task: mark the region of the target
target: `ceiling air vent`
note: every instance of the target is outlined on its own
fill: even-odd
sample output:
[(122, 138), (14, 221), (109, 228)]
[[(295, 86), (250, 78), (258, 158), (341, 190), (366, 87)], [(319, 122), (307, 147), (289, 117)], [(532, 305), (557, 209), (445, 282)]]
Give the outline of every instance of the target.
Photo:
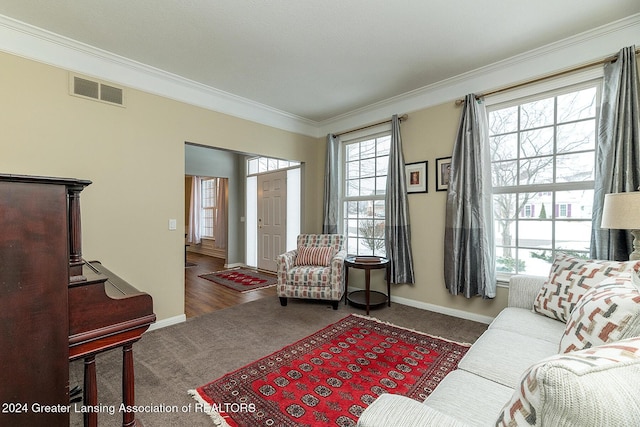
[(99, 101), (115, 105), (124, 106), (124, 96), (123, 89), (104, 83), (73, 75), (71, 79), (71, 94), (74, 95)]

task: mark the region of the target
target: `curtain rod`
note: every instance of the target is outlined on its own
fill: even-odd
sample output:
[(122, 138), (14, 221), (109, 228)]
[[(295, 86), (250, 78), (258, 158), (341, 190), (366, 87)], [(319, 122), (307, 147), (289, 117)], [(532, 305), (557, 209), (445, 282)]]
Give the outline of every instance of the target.
[[(554, 73), (508, 86), (491, 91), (482, 94), (476, 95), (476, 99), (492, 95), (514, 89), (549, 79), (558, 77), (607, 63), (608, 62), (615, 62), (618, 58), (618, 54), (578, 66), (562, 71)], [(455, 101), (456, 107), (464, 103), (464, 99), (459, 99)], [(640, 54), (640, 48), (636, 48), (635, 53), (636, 55)]]
[[(391, 122), (390, 118), (389, 120), (386, 120), (378, 122), (358, 128), (352, 129), (338, 133), (333, 134), (334, 137), (337, 137), (346, 134), (366, 129), (387, 123)], [(408, 114), (404, 114), (400, 116), (399, 117), (399, 121), (406, 121), (408, 118)]]

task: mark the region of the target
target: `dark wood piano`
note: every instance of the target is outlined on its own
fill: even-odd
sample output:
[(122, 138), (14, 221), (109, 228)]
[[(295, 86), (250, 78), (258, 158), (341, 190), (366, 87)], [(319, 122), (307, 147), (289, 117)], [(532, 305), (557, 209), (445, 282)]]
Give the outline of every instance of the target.
[[(85, 372), (83, 395), (85, 406), (97, 406), (97, 392), (95, 355), (121, 346), (123, 353), (123, 403), (127, 406), (134, 406), (133, 345), (155, 320), (151, 296), (136, 289), (97, 261), (85, 262), (81, 256), (80, 192), (92, 182), (83, 180), (0, 174), (0, 406), (0, 425), (23, 426), (69, 426), (69, 361), (84, 358)], [(84, 426), (97, 426), (97, 412), (84, 413)], [(123, 412), (123, 426), (136, 426), (134, 412)]]

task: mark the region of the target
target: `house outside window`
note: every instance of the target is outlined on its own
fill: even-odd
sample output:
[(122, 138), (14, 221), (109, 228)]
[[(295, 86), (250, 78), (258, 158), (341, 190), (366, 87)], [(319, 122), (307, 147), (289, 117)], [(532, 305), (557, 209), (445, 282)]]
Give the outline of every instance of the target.
[(345, 141), (343, 145), (344, 185), (342, 190), (343, 220), (343, 231), (346, 237), (347, 253), (355, 255), (368, 255), (385, 256), (385, 198), (391, 136), (389, 131), (379, 134)]
[(214, 238), (214, 227), (216, 215), (217, 182), (217, 178), (208, 178), (202, 180), (201, 185), (201, 237)]
[(557, 251), (585, 258), (589, 257), (590, 243), (596, 138), (600, 90), (598, 80), (517, 100), (487, 106), (492, 163), (496, 268), (498, 272), (507, 274), (524, 273), (538, 274), (548, 269)]

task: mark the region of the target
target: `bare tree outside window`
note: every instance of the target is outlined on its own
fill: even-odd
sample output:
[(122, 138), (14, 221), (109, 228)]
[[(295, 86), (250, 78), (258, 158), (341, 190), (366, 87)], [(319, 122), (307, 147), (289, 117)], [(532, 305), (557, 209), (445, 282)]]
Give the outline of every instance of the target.
[(596, 133), (596, 121), (598, 89), (594, 86), (507, 106), (488, 108), (493, 180), (496, 260), (498, 271), (509, 273), (536, 272), (552, 259), (556, 251), (567, 251), (586, 257), (589, 251)]

